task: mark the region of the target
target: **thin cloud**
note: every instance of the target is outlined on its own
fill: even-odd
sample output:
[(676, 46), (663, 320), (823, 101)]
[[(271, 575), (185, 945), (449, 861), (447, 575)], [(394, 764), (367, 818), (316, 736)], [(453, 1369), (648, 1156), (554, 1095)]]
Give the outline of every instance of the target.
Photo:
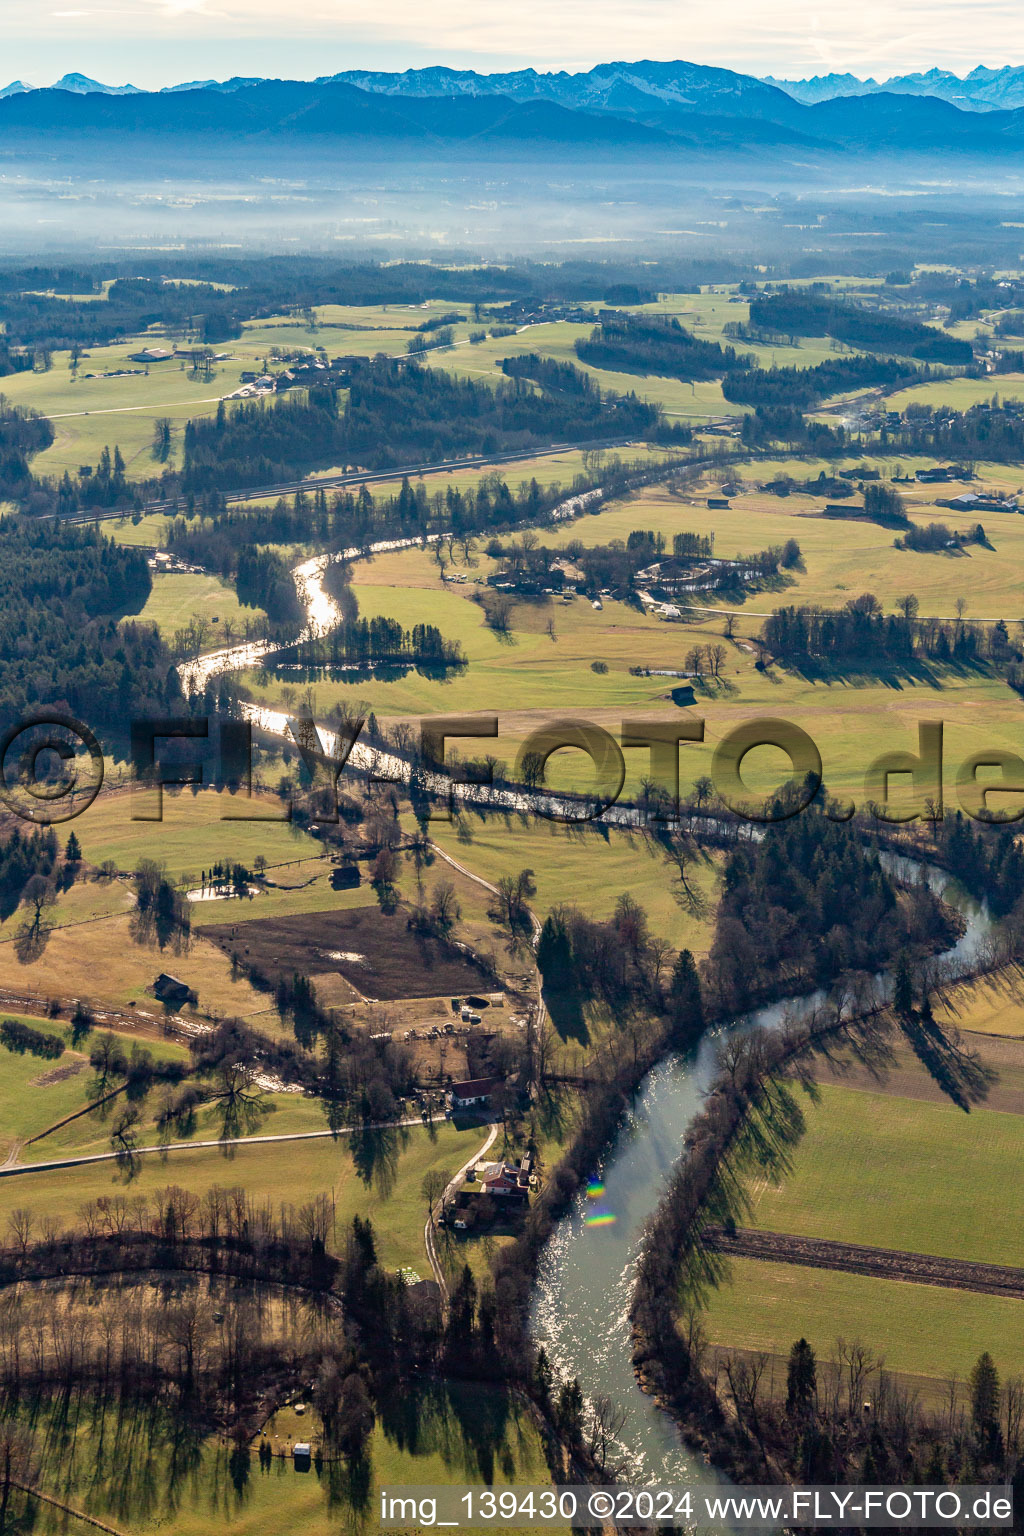
[[(996, 64), (1024, 62), (1018, 0), (905, 0), (895, 15), (890, 0), (864, 0), (855, 7), (829, 0), (717, 0), (713, 7), (690, 0), (564, 0), (555, 8), (546, 0), (518, 0), (515, 5), (480, 4), (478, 0), (433, 0), (429, 8), (408, 0), (293, 0), (122, 0), (118, 7), (40, 14), (36, 0), (1, 0), (8, 42), (23, 41), (31, 48), (61, 42), (64, 55), (87, 23), (95, 43), (106, 42), (113, 72), (143, 73), (150, 81), (176, 64), (149, 51), (163, 39), (217, 43), (237, 49), (237, 69), (247, 73), (246, 45), (277, 47), (294, 59), (298, 48), (325, 73), (373, 58), (376, 66), (400, 68), (432, 58), (494, 69), (533, 64), (542, 69), (577, 68), (608, 60), (679, 58), (762, 74), (793, 76), (833, 72), (881, 77), (937, 65), (962, 73), (980, 62)], [(57, 19), (71, 38), (57, 37)]]

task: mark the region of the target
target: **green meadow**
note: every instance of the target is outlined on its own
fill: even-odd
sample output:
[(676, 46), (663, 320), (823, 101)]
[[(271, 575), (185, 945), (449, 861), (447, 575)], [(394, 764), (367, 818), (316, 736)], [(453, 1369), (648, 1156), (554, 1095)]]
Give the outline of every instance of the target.
[(1024, 1266), (1024, 1230), (1020, 1221), (1023, 1201), (1014, 1176), (1024, 1150), (1024, 1116), (975, 1107), (967, 1114), (951, 1105), (856, 1090), (822, 1084), (818, 1106), (803, 1100), (809, 1128), (793, 1156), (793, 1170), (780, 1187), (757, 1187), (750, 1224), (782, 1232), (999, 1264)]
[(784, 1390), (785, 1362), (792, 1344), (800, 1337), (808, 1339), (820, 1362), (835, 1358), (837, 1341), (862, 1342), (888, 1371), (923, 1378), (937, 1390), (950, 1375), (964, 1381), (981, 1352), (990, 1351), (1004, 1377), (1020, 1373), (1024, 1366), (1019, 1324), (1021, 1302), (1017, 1300), (785, 1264), (738, 1258), (729, 1260), (729, 1281), (713, 1294), (705, 1320), (712, 1356), (716, 1346), (762, 1352), (774, 1356), (778, 1390)]
[[(71, 1224), (83, 1202), (102, 1196), (152, 1194), (171, 1185), (182, 1185), (200, 1196), (213, 1186), (246, 1188), (254, 1200), (299, 1205), (324, 1192), (336, 1202), (335, 1242), (342, 1243), (355, 1215), (373, 1220), (381, 1262), (390, 1269), (409, 1267), (423, 1274), (427, 1266), (422, 1237), (426, 1213), (421, 1188), (425, 1173), (433, 1168), (456, 1170), (482, 1145), (486, 1133), (478, 1128), (460, 1130), (445, 1120), (428, 1129), (417, 1126), (370, 1130), (330, 1138), (151, 1154), (138, 1158), (131, 1176), (113, 1161), (67, 1168), (56, 1175), (43, 1171), (0, 1179), (0, 1222), (4, 1223), (13, 1209), (30, 1205), (38, 1222), (51, 1215)], [(323, 1124), (298, 1123), (293, 1116), (304, 1113), (301, 1103), (293, 1112), (286, 1107), (267, 1118), (260, 1134), (272, 1135), (298, 1129), (323, 1129)], [(61, 1149), (78, 1156), (78, 1149)]]

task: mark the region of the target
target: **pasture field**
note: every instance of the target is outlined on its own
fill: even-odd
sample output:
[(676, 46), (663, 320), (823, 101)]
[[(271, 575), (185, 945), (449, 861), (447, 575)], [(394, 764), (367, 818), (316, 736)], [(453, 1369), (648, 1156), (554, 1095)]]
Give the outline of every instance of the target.
[[(503, 1389), (482, 1384), (435, 1382), (414, 1392), (394, 1393), (382, 1400), (367, 1451), (365, 1481), (351, 1476), (341, 1462), (297, 1473), (290, 1457), (277, 1457), (262, 1471), (254, 1452), (239, 1464), (228, 1445), (214, 1435), (198, 1442), (159, 1412), (95, 1412), (82, 1403), (41, 1429), (46, 1471), (42, 1486), (72, 1506), (139, 1536), (155, 1536), (173, 1528), (176, 1536), (207, 1536), (213, 1528), (227, 1536), (335, 1536), (339, 1529), (361, 1536), (378, 1530), (379, 1489), (418, 1484), (462, 1483), (546, 1487), (551, 1481), (538, 1428), (532, 1416)], [(86, 1536), (92, 1527), (37, 1502), (32, 1509), (32, 1531)], [(266, 1425), (267, 1436), (288, 1444), (310, 1431), (310, 1419), (283, 1408)], [(549, 1527), (554, 1536), (569, 1536), (567, 1528)], [(11, 1509), (21, 1510), (18, 1494)]]
[(259, 897), (197, 900), (191, 903), (190, 911), (193, 927), (201, 929), (212, 924), (239, 923), (253, 919), (287, 917), (330, 910), (346, 910), (376, 904), (376, 896), (369, 882), (369, 869), (363, 866), (363, 883), (356, 888), (333, 891), (330, 886), (330, 866), (321, 854), (270, 872), (271, 884)]
[(272, 1000), (255, 990), (241, 975), (233, 979), (229, 958), (211, 944), (196, 935), (186, 955), (134, 942), (128, 914), (108, 918), (55, 929), (40, 957), (26, 963), (18, 959), (13, 943), (0, 944), (0, 985), (16, 992), (30, 992), (43, 1001), (53, 996), (79, 998), (93, 1006), (137, 1007), (149, 1015), (159, 1015), (160, 1006), (147, 991), (162, 970), (178, 975), (199, 995), (199, 1011), (206, 1015), (250, 1018), (269, 1034), (280, 1028)]
[(655, 374), (618, 372), (584, 362), (577, 357), (573, 342), (588, 337), (593, 327), (565, 321), (546, 321), (531, 325), (512, 336), (491, 338), (481, 343), (438, 353), (436, 363), (428, 357), (430, 365), (449, 372), (493, 383), (503, 376), (499, 363), (503, 358), (536, 352), (542, 356), (569, 363), (587, 373), (606, 390), (611, 390), (623, 395), (633, 393), (643, 399), (662, 405), (670, 417), (698, 421), (710, 417), (738, 417), (746, 414), (747, 408), (726, 401), (716, 380), (690, 382)]
[[(84, 1156), (110, 1152), (110, 1122), (114, 1105), (103, 1106), (56, 1130), (41, 1140), (20, 1149), (19, 1162), (26, 1164), (50, 1161), (66, 1156)], [(238, 1134), (283, 1135), (325, 1130), (326, 1124), (321, 1102), (299, 1094), (271, 1093), (266, 1096), (267, 1112), (256, 1128), (242, 1128)], [(223, 1136), (223, 1119), (214, 1106), (206, 1105), (197, 1109), (194, 1126), (188, 1134), (179, 1134), (176, 1129), (162, 1138), (155, 1121), (163, 1096), (159, 1085), (139, 1103), (141, 1117), (135, 1132), (139, 1145), (154, 1145), (166, 1139), (176, 1142), (214, 1140)], [(88, 1076), (80, 1079), (82, 1094), (79, 1102), (72, 1109), (84, 1107)], [(101, 1030), (96, 1030), (83, 1046), (85, 1053), (91, 1050)], [(61, 1179), (63, 1171), (39, 1174), (40, 1178)], [(187, 1059), (188, 1054), (182, 1046), (176, 1050)], [(106, 1172), (114, 1171), (111, 1163)]]
[[(352, 1135), (221, 1149), (209, 1148), (139, 1158), (130, 1178), (113, 1161), (62, 1169), (57, 1175), (44, 1171), (0, 1179), (0, 1222), (4, 1223), (12, 1210), (30, 1203), (38, 1222), (51, 1215), (71, 1223), (83, 1201), (115, 1193), (150, 1194), (171, 1185), (183, 1185), (200, 1196), (212, 1187), (244, 1187), (256, 1200), (295, 1205), (324, 1192), (333, 1197), (336, 1211), (335, 1242), (342, 1245), (355, 1214), (373, 1220), (382, 1265), (392, 1269), (409, 1267), (424, 1275), (427, 1264), (422, 1242), (426, 1211), (421, 1189), (424, 1174), (433, 1168), (456, 1170), (483, 1144), (486, 1133), (478, 1127), (463, 1129), (441, 1120), (428, 1129), (419, 1126), (357, 1131)], [(266, 1120), (263, 1134), (276, 1134), (278, 1115)], [(288, 1116), (301, 1110), (281, 1110), (281, 1130), (288, 1130)], [(318, 1126), (302, 1125), (298, 1129), (323, 1129), (322, 1115)]]
[(1024, 398), (1024, 375), (1007, 373), (987, 376), (980, 379), (959, 378), (935, 380), (894, 393), (886, 398), (885, 409), (904, 411), (910, 404), (947, 405), (963, 411), (974, 405), (990, 403), (995, 396), (1001, 401)]
[(979, 1354), (988, 1349), (1004, 1377), (1024, 1370), (1020, 1328), (1021, 1304), (1018, 1300), (738, 1257), (729, 1259), (730, 1279), (712, 1294), (705, 1320), (712, 1359), (717, 1347), (759, 1351), (773, 1355), (777, 1390), (784, 1391), (786, 1362), (792, 1343), (804, 1336), (821, 1362), (834, 1358), (837, 1339), (862, 1342), (891, 1371), (925, 1379), (914, 1386), (932, 1387), (931, 1397), (952, 1374), (964, 1382)]
[(1020, 973), (1016, 968), (1008, 967), (998, 972), (961, 983), (954, 988), (943, 990), (935, 1013), (941, 1023), (982, 1034), (1019, 1039), (1024, 1038), (1024, 987)]
[(700, 340), (719, 343), (724, 347), (732, 346), (739, 354), (751, 354), (761, 368), (782, 367), (810, 368), (822, 362), (834, 359), (838, 352), (848, 353), (857, 349), (839, 348), (827, 337), (800, 337), (796, 345), (767, 345), (725, 335), (724, 327), (727, 323), (749, 323), (749, 302), (741, 297), (729, 286), (703, 289), (700, 294), (661, 295), (656, 302), (638, 307), (638, 313), (671, 316)]
[(802, 1099), (808, 1130), (793, 1154), (793, 1169), (781, 1187), (759, 1185), (753, 1192), (753, 1211), (747, 1224), (779, 1232), (998, 1264), (1024, 1266), (1024, 1233), (1016, 1173), (1024, 1148), (1024, 1116), (975, 1106), (968, 1115), (948, 1103), (936, 1103), (823, 1083), (818, 1106)]
[[(1024, 556), (1024, 516), (996, 512), (973, 513), (937, 506), (934, 496), (951, 497), (967, 487), (900, 486), (911, 521), (918, 526), (941, 521), (954, 530), (965, 531), (981, 521), (993, 549), (972, 543), (961, 553), (900, 550), (893, 545), (899, 532), (873, 523), (822, 516), (823, 500), (797, 493), (782, 497), (756, 491), (751, 484), (784, 473), (811, 479), (822, 465), (736, 466), (748, 489), (732, 500), (730, 508), (709, 510), (705, 503), (724, 475), (679, 495), (662, 486), (646, 486), (633, 497), (541, 535), (552, 548), (578, 540), (590, 545), (626, 538), (633, 528), (650, 528), (670, 539), (677, 532), (715, 533), (715, 556), (733, 558), (796, 538), (803, 556), (803, 567), (788, 572), (788, 583), (778, 590), (754, 593), (738, 605), (719, 595), (696, 596), (695, 601), (733, 610), (742, 618), (801, 603), (838, 607), (865, 591), (873, 592), (888, 612), (906, 592), (917, 594), (921, 614), (954, 618), (957, 597), (967, 599), (966, 618), (1017, 620), (1020, 607), (1017, 571)], [(978, 466), (980, 484), (1015, 494), (1022, 481), (1019, 466)]]
[[(282, 352), (310, 351), (323, 346), (332, 355), (404, 354), (413, 329), (311, 329), (287, 316), (245, 325), (242, 337), (216, 346), (213, 350), (226, 356), (213, 364), (209, 377), (193, 375), (190, 358), (176, 358), (150, 364), (146, 370), (110, 378), (101, 376), (124, 369), (145, 370), (146, 365), (131, 361), (131, 354), (155, 345), (190, 350), (191, 344), (157, 329), (107, 346), (95, 346), (83, 354), (76, 377), (72, 375), (69, 351), (53, 352), (53, 367), (46, 373), (18, 373), (4, 380), (4, 394), (12, 401), (51, 416), (57, 434), (53, 446), (32, 460), (36, 475), (75, 473), (81, 464), (95, 464), (104, 446), (120, 445), (130, 480), (157, 476), (163, 468), (180, 468), (183, 430), (188, 418), (214, 415), (219, 399), (237, 389), (242, 371), (260, 368), (275, 347)], [(172, 421), (172, 449), (165, 466), (153, 451), (154, 423), (165, 416)], [(376, 324), (369, 311), (363, 324)]]
[[(141, 858), (148, 858), (163, 863), (172, 879), (181, 880), (185, 874), (193, 875), (198, 886), (201, 872), (219, 861), (240, 862), (251, 868), (256, 857), (262, 853), (271, 868), (322, 856), (320, 844), (296, 824), (281, 820), (282, 804), (276, 797), (254, 795), (252, 801), (210, 788), (163, 789), (163, 817), (159, 821), (134, 819), (133, 812), (147, 808), (133, 799), (133, 790), (103, 791), (91, 806), (73, 823), (86, 862), (97, 866), (112, 859), (120, 871), (132, 872)], [(243, 810), (252, 813), (253, 819), (231, 819)]]
[[(133, 905), (131, 894), (125, 884), (114, 881), (79, 878), (72, 886), (58, 895), (55, 905), (47, 910), (47, 920), (58, 928), (86, 925), (127, 912)], [(11, 916), (0, 928), (0, 947), (12, 945), (25, 913), (23, 908)]]
[(103, 522), (103, 534), (118, 544), (132, 547), (159, 548), (163, 545), (170, 519), (163, 514), (151, 514), (140, 517), (137, 523), (129, 516)]
[[(109, 346), (92, 348), (81, 358), (77, 378), (72, 377), (69, 352), (54, 352), (51, 371), (18, 373), (4, 380), (4, 393), (12, 403), (26, 406), (54, 418), (55, 444), (32, 460), (33, 472), (39, 476), (75, 474), (81, 464), (95, 465), (104, 446), (120, 446), (130, 479), (143, 479), (159, 475), (163, 467), (179, 468), (184, 423), (191, 417), (214, 414), (220, 397), (238, 387), (238, 374), (253, 363), (240, 355), (237, 342), (215, 349), (231, 353), (227, 360), (214, 364), (210, 379), (191, 377), (191, 362), (181, 358), (151, 364), (149, 371), (108, 378), (100, 376), (123, 369), (144, 369), (146, 365), (130, 361), (130, 354), (148, 346), (170, 346), (162, 335), (149, 334)], [(154, 422), (165, 417), (172, 421), (172, 451), (165, 467), (153, 452)]]
[(237, 632), (265, 617), (262, 609), (241, 606), (233, 586), (214, 575), (201, 575), (182, 572), (155, 573), (151, 593), (142, 610), (135, 616), (139, 621), (156, 624), (166, 642), (171, 642), (176, 631), (198, 621), (205, 621), (208, 627), (202, 650), (213, 650), (229, 642), (225, 631), (229, 626)]
[[(37, 1134), (56, 1121), (82, 1107), (86, 1101), (86, 1085), (91, 1077), (85, 1052), (67, 1050), (58, 1060), (46, 1060), (28, 1053), (20, 1056), (0, 1045), (0, 1163), (5, 1158), (15, 1142)], [(16, 1018), (35, 1030), (55, 1035), (64, 1033), (42, 1019), (5, 1013), (2, 1018)]]
[[(538, 892), (530, 904), (542, 919), (553, 906), (579, 903), (591, 918), (610, 918), (619, 894), (630, 894), (648, 910), (653, 934), (670, 940), (675, 947), (690, 947), (696, 954), (707, 950), (710, 937), (710, 920), (687, 910), (676, 897), (673, 871), (661, 853), (641, 836), (627, 831), (578, 830), (556, 824), (493, 816), (484, 819), (470, 811), (455, 823), (432, 823), (431, 836), (452, 858), (493, 883), (524, 868), (533, 869)], [(718, 884), (718, 861), (712, 857), (692, 870), (692, 881), (707, 904), (712, 905)]]
[[(57, 1060), (45, 1060), (28, 1053), (21, 1055), (0, 1046), (0, 1163), (14, 1143), (37, 1135), (56, 1122), (86, 1106), (93, 1075), (88, 1063), (89, 1052), (105, 1029), (100, 1025), (76, 1048), (72, 1047), (70, 1025), (4, 1010), (1, 1016), (18, 1020), (33, 1029), (63, 1039), (66, 1049)], [(94, 1117), (87, 1116), (33, 1146), (20, 1149), (19, 1161), (33, 1161), (60, 1154), (48, 1150), (97, 1140)], [(148, 1039), (142, 1041), (156, 1060), (188, 1060), (189, 1052), (182, 1046), (170, 1040)], [(126, 1052), (140, 1038), (123, 1031), (112, 1031)], [(88, 1150), (107, 1150), (106, 1145), (98, 1145)]]
[(310, 328), (306, 325), (287, 320), (248, 322), (244, 324), (241, 344), (253, 362), (262, 364), (265, 358), (274, 368), (273, 347), (285, 352), (325, 349), (329, 356), (345, 355), (372, 356), (378, 353), (394, 356), (406, 354), (408, 342), (415, 333), (414, 328), (350, 329)]

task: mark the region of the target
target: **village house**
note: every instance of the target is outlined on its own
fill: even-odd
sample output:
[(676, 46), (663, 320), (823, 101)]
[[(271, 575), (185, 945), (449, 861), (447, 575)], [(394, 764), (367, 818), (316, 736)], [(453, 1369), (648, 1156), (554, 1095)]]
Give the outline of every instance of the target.
[(453, 1084), (448, 1093), (447, 1100), (449, 1112), (454, 1113), (472, 1108), (489, 1107), (493, 1094), (503, 1086), (501, 1078), (484, 1078)]

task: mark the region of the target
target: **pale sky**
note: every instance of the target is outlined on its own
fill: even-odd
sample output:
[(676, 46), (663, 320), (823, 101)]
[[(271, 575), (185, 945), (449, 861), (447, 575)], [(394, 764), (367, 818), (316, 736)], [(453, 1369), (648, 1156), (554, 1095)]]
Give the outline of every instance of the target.
[(581, 69), (606, 60), (683, 59), (756, 73), (795, 77), (834, 71), (881, 77), (936, 65), (963, 73), (978, 63), (995, 66), (1024, 63), (1024, 13), (1019, 0), (869, 0), (852, 6), (848, 0), (560, 0), (335, 0), (17, 0), (0, 0), (0, 85), (15, 78), (46, 85), (67, 71), (80, 71), (110, 83), (152, 88), (184, 80), (241, 74), (304, 78), (356, 67), (395, 69), (439, 63), (489, 70), (524, 67)]

